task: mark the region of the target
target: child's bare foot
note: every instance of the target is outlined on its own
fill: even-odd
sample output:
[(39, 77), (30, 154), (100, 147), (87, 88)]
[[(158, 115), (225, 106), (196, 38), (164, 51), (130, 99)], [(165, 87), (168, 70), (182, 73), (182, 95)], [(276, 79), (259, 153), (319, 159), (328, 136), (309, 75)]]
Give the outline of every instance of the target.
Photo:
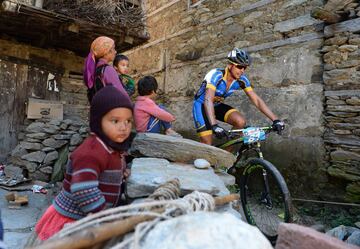
[(171, 128), (170, 128), (166, 130), (165, 133), (167, 135), (175, 137), (182, 138), (182, 135), (178, 133)]

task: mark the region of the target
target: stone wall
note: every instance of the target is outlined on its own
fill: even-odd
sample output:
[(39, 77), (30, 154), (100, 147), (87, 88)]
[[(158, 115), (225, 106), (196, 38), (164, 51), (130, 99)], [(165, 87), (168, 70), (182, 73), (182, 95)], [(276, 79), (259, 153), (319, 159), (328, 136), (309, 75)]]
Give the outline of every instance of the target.
[[(326, 166), (324, 162), (325, 152), (323, 137), (323, 66), (321, 50), (323, 46), (323, 23), (310, 17), (311, 10), (324, 4), (322, 0), (254, 0), (248, 1), (240, 0), (226, 1), (205, 0), (195, 7), (189, 7), (187, 1), (148, 1), (144, 3), (147, 14), (147, 24), (151, 39), (148, 43), (126, 52), (130, 59), (132, 73), (137, 79), (143, 75), (152, 74), (157, 78), (160, 88), (159, 101), (163, 102), (177, 117), (174, 127), (187, 137), (196, 137), (191, 114), (193, 94), (199, 86), (206, 72), (213, 68), (226, 66), (226, 55), (235, 46), (249, 50), (253, 59), (253, 64), (246, 72), (250, 79), (256, 92), (265, 100), (273, 111), (286, 121), (287, 129), (283, 136), (271, 136), (265, 146), (265, 157), (276, 165), (286, 177), (294, 197), (316, 195), (327, 185)], [(243, 93), (238, 93), (226, 101), (241, 111), (251, 125), (265, 125), (271, 123), (253, 107)]]
[[(19, 134), (19, 143), (11, 153), (11, 156), (8, 158), (9, 166), (19, 167), (26, 171), (23, 173), (32, 179), (48, 182), (54, 178), (57, 180), (61, 180), (63, 176), (63, 172), (62, 169), (67, 161), (69, 153), (75, 149), (83, 140), (88, 134), (89, 130), (86, 123), (78, 120), (76, 121), (68, 119), (63, 120), (38, 120), (29, 124), (24, 131)], [(57, 167), (55, 172), (53, 167)]]
[[(82, 77), (83, 58), (77, 56), (73, 53), (65, 50), (43, 49), (14, 41), (0, 39), (0, 112), (2, 116), (0, 120), (0, 162), (17, 145), (18, 141), (17, 134), (21, 131), (26, 120), (26, 104), (29, 97), (60, 101), (64, 104), (64, 117), (66, 118), (86, 120), (88, 115), (88, 102), (86, 98), (86, 88), (83, 84)], [(50, 74), (55, 77), (58, 91), (49, 90), (47, 83)]]
[[(326, 27), (325, 32), (327, 36), (322, 49), (324, 64), (324, 72), (323, 76), (325, 92), (325, 114), (326, 128), (325, 137), (326, 149), (329, 165), (327, 172), (334, 178), (333, 182), (337, 182), (337, 189), (340, 189), (346, 200), (353, 202), (360, 202), (360, 33), (360, 10), (359, 3), (351, 5), (353, 12), (358, 14), (351, 16), (355, 19), (348, 20)], [(352, 32), (341, 32), (348, 30)], [(354, 25), (354, 29), (350, 28)]]

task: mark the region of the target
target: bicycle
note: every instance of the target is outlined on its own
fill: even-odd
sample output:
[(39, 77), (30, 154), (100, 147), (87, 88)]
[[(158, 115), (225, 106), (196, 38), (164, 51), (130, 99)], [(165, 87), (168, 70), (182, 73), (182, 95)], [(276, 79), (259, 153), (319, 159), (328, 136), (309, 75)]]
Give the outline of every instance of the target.
[[(260, 142), (265, 140), (267, 134), (274, 130), (270, 125), (269, 127), (249, 127), (244, 129), (232, 130), (228, 131), (228, 141), (216, 146), (222, 149), (226, 149), (235, 145), (240, 145), (240, 148), (236, 150), (237, 156), (235, 163), (227, 171), (236, 177), (236, 181), (240, 189), (241, 202), (247, 222), (258, 227), (265, 236), (274, 244), (277, 238), (277, 229), (281, 221), (287, 223), (292, 221), (291, 202), (290, 192), (282, 175), (273, 164), (263, 158), (261, 150)], [(250, 152), (256, 152), (256, 157), (252, 156)]]

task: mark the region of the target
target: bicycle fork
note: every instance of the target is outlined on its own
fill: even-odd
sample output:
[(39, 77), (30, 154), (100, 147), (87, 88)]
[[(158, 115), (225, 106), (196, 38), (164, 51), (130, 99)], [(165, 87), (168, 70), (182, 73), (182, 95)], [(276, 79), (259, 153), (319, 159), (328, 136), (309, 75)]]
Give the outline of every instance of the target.
[(263, 174), (264, 191), (261, 195), (261, 199), (260, 202), (265, 205), (267, 209), (272, 209), (273, 205), (271, 196), (270, 195), (269, 183), (268, 182), (267, 172), (264, 168), (263, 171), (262, 176)]
[[(264, 169), (262, 169), (263, 182), (264, 186), (264, 192), (262, 192), (260, 200), (261, 203), (265, 205), (267, 209), (272, 209), (273, 205), (271, 196), (270, 195), (270, 191), (268, 179), (267, 175), (267, 171)], [(255, 149), (259, 157), (259, 158), (263, 159), (263, 155), (260, 149), (260, 143), (258, 142), (256, 143), (256, 147)]]

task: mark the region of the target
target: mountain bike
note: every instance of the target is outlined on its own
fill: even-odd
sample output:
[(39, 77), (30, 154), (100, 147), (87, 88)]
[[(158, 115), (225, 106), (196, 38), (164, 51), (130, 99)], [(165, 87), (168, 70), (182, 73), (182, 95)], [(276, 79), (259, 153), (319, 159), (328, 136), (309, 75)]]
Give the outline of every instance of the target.
[(263, 158), (263, 154), (261, 150), (260, 142), (265, 140), (268, 134), (275, 130), (270, 126), (268, 127), (250, 127), (242, 129), (232, 130), (228, 131), (228, 141), (217, 146), (222, 149), (233, 149), (237, 147), (235, 151), (237, 155), (235, 163), (229, 168), (227, 172), (235, 176), (238, 185), (240, 189), (241, 202), (247, 222), (258, 227), (265, 236), (274, 244), (277, 238), (277, 230), (280, 223), (283, 222), (287, 223), (292, 221), (291, 204), (291, 197), (286, 183), (283, 177), (276, 167), (271, 163)]

